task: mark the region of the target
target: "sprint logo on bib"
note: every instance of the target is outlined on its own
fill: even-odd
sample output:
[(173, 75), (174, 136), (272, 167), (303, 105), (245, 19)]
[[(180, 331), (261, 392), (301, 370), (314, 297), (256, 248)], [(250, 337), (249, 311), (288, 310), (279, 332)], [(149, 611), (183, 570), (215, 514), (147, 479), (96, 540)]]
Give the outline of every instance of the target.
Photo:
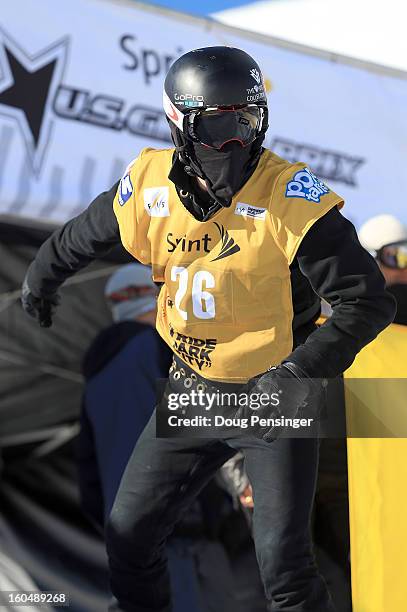
[(263, 208), (252, 206), (248, 204), (239, 202), (236, 206), (235, 210), (235, 214), (246, 217), (257, 219), (264, 221), (266, 217), (267, 209)]
[(166, 217), (170, 216), (169, 205), (169, 189), (166, 185), (161, 187), (156, 187), (144, 189), (144, 208), (151, 217)]
[(123, 206), (128, 200), (131, 196), (133, 192), (133, 186), (129, 174), (125, 174), (122, 178), (120, 182), (119, 188), (118, 199), (120, 206)]
[(292, 180), (288, 182), (285, 195), (287, 197), (305, 198), (307, 200), (319, 203), (321, 198), (330, 191), (328, 187), (313, 174), (308, 168), (304, 168), (304, 169), (297, 171)]

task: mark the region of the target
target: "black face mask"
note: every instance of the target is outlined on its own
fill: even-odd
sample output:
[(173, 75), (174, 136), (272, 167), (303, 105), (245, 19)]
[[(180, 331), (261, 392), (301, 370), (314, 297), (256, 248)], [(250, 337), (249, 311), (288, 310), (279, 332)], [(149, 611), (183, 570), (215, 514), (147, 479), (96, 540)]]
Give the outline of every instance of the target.
[(192, 143), (193, 155), (193, 160), (200, 170), (200, 174), (207, 184), (208, 191), (212, 198), (222, 206), (226, 207), (230, 206), (233, 197), (247, 180), (253, 170), (258, 159), (257, 150), (260, 154), (261, 143), (256, 142), (243, 148), (238, 142), (229, 142), (220, 150), (210, 148), (199, 143)]
[(394, 322), (403, 325), (407, 325), (407, 284), (394, 284), (387, 287), (387, 291), (393, 295), (397, 302), (397, 312), (395, 317)]

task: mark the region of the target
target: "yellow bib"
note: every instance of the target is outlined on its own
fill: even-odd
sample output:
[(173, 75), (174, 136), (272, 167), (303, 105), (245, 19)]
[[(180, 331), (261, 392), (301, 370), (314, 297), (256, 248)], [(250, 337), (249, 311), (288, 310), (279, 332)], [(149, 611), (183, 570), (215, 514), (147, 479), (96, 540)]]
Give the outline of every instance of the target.
[(342, 199), (323, 184), (301, 163), (291, 164), (268, 150), (264, 150), (254, 174), (234, 197), (230, 208), (223, 208), (207, 221), (197, 221), (179, 199), (174, 185), (168, 178), (174, 150), (144, 149), (136, 160), (131, 163), (121, 181), (114, 203), (114, 209), (118, 222), (123, 246), (139, 261), (152, 266), (153, 280), (163, 283), (158, 300), (157, 330), (173, 351), (193, 369), (209, 379), (225, 381), (243, 382), (279, 363), (292, 351), (292, 320), (293, 314), (289, 267), (305, 234), (315, 221), (336, 205), (342, 205)]

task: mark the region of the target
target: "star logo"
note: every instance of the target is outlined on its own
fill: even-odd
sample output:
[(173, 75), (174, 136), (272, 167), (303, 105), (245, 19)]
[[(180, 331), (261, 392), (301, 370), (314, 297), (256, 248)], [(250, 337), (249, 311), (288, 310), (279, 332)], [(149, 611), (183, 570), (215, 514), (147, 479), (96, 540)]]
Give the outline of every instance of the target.
[(34, 55), (30, 55), (17, 44), (5, 31), (0, 29), (0, 117), (12, 122), (17, 126), (23, 139), (28, 156), (35, 174), (39, 174), (53, 124), (52, 103), (58, 87), (62, 79), (66, 60), (68, 44), (67, 37), (38, 52)]

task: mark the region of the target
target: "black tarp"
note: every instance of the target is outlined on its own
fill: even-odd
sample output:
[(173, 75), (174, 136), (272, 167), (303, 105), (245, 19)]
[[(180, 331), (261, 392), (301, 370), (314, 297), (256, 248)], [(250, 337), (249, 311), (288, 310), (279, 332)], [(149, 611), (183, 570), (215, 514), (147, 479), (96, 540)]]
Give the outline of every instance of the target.
[(54, 327), (42, 329), (22, 311), (18, 297), (23, 276), (38, 247), (49, 234), (53, 227), (29, 225), (23, 226), (4, 221), (0, 226), (0, 473), (0, 543), (3, 553), (8, 556), (28, 574), (40, 590), (59, 590), (70, 594), (72, 612), (95, 612), (105, 608), (108, 596), (105, 552), (102, 537), (81, 513), (73, 452), (82, 392), (81, 360), (85, 351), (97, 333), (112, 321), (103, 298), (103, 287), (114, 267), (131, 259), (121, 248), (114, 251), (108, 259), (96, 262), (77, 275), (61, 289), (62, 303), (55, 318)]

